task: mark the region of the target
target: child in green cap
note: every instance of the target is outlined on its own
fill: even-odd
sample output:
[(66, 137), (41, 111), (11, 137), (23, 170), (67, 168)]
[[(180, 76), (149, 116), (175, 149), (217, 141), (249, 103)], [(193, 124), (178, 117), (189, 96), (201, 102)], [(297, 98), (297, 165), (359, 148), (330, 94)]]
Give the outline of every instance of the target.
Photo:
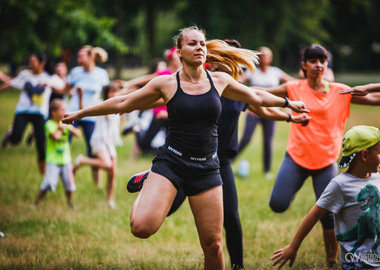
[(279, 264), (279, 269), (289, 260), (289, 266), (293, 265), (299, 248), (303, 240), (323, 215), (328, 211), (334, 212), (336, 237), (341, 247), (340, 263), (343, 270), (352, 269), (380, 269), (380, 256), (378, 247), (380, 243), (380, 176), (378, 172), (380, 164), (380, 138), (379, 129), (368, 126), (356, 126), (345, 133), (342, 143), (342, 157), (337, 167), (344, 168), (349, 166), (348, 170), (332, 179), (321, 196), (302, 222), (290, 244), (274, 253), (270, 260), (274, 261), (273, 265)]

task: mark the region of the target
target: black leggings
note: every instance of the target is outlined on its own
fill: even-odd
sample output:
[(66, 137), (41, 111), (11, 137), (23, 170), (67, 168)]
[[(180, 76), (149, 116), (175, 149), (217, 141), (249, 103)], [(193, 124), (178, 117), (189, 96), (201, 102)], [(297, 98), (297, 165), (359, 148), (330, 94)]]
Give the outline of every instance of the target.
[[(238, 265), (243, 266), (243, 250), (242, 231), (238, 209), (238, 200), (233, 171), (231, 167), (231, 162), (224, 165), (220, 164), (220, 172), (223, 183), (223, 198), (224, 220), (224, 226), (226, 233), (226, 239), (227, 249), (229, 253), (230, 257), (231, 265)], [(182, 189), (179, 189), (173, 203), (168, 215), (169, 216), (179, 208), (185, 199), (186, 197)]]
[(15, 115), (12, 132), (8, 138), (9, 142), (14, 145), (18, 144), (21, 140), (26, 127), (29, 121), (33, 124), (34, 131), (36, 142), (36, 146), (38, 154), (38, 161), (44, 161), (45, 159), (46, 138), (45, 137), (45, 121), (42, 115), (38, 114), (33, 114), (19, 113)]

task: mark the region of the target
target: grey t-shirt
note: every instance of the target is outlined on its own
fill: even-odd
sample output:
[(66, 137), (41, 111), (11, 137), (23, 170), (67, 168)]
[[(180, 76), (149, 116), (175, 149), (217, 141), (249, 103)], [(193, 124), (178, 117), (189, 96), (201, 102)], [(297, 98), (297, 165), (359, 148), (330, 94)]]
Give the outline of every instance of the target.
[(375, 243), (377, 239), (380, 243), (380, 181), (380, 173), (372, 173), (370, 177), (366, 179), (359, 179), (347, 173), (342, 173), (331, 180), (323, 193), (316, 203), (320, 207), (335, 213), (335, 228), (337, 239), (341, 246), (341, 262), (346, 263), (353, 263), (357, 262), (376, 267), (380, 267), (380, 254), (378, 254), (378, 249)]

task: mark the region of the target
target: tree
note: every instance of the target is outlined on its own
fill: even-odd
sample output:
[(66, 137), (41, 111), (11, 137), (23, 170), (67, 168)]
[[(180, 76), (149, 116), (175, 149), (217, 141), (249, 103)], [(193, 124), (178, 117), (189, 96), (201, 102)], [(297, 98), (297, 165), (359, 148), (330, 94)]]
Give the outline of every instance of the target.
[(0, 7), (0, 24), (2, 28), (0, 32), (0, 55), (2, 60), (19, 62), (33, 51), (43, 51), (54, 57), (58, 57), (61, 53), (63, 48), (67, 48), (71, 50), (77, 50), (79, 46), (86, 44), (99, 45), (108, 48), (113, 48), (120, 51), (125, 51), (128, 47), (110, 31), (115, 23), (115, 19), (106, 16), (98, 17), (95, 15), (95, 11), (89, 0), (69, 0), (55, 1), (33, 0), (20, 0), (16, 1), (8, 0), (3, 0)]

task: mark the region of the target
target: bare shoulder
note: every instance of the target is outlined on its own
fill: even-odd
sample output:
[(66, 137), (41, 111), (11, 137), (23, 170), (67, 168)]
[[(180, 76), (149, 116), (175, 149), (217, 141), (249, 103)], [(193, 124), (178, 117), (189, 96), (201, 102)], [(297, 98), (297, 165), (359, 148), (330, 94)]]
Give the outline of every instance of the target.
[(234, 79), (228, 74), (224, 72), (216, 71), (214, 72), (209, 72), (215, 86), (218, 90), (222, 91), (232, 82), (230, 81), (234, 81)]
[(170, 74), (172, 75), (162, 75), (158, 76), (151, 80), (151, 83), (157, 87), (161, 88), (172, 84), (176, 84), (176, 80), (175, 76), (177, 76), (174, 74)]
[(161, 75), (151, 80), (149, 83), (150, 86), (161, 93), (161, 95), (165, 102), (167, 102), (172, 98), (176, 91), (177, 87), (176, 73), (173, 74), (169, 75)]
[(210, 74), (213, 80), (228, 80), (232, 78), (230, 75), (224, 72), (218, 71), (212, 71), (214, 72), (209, 71)]

